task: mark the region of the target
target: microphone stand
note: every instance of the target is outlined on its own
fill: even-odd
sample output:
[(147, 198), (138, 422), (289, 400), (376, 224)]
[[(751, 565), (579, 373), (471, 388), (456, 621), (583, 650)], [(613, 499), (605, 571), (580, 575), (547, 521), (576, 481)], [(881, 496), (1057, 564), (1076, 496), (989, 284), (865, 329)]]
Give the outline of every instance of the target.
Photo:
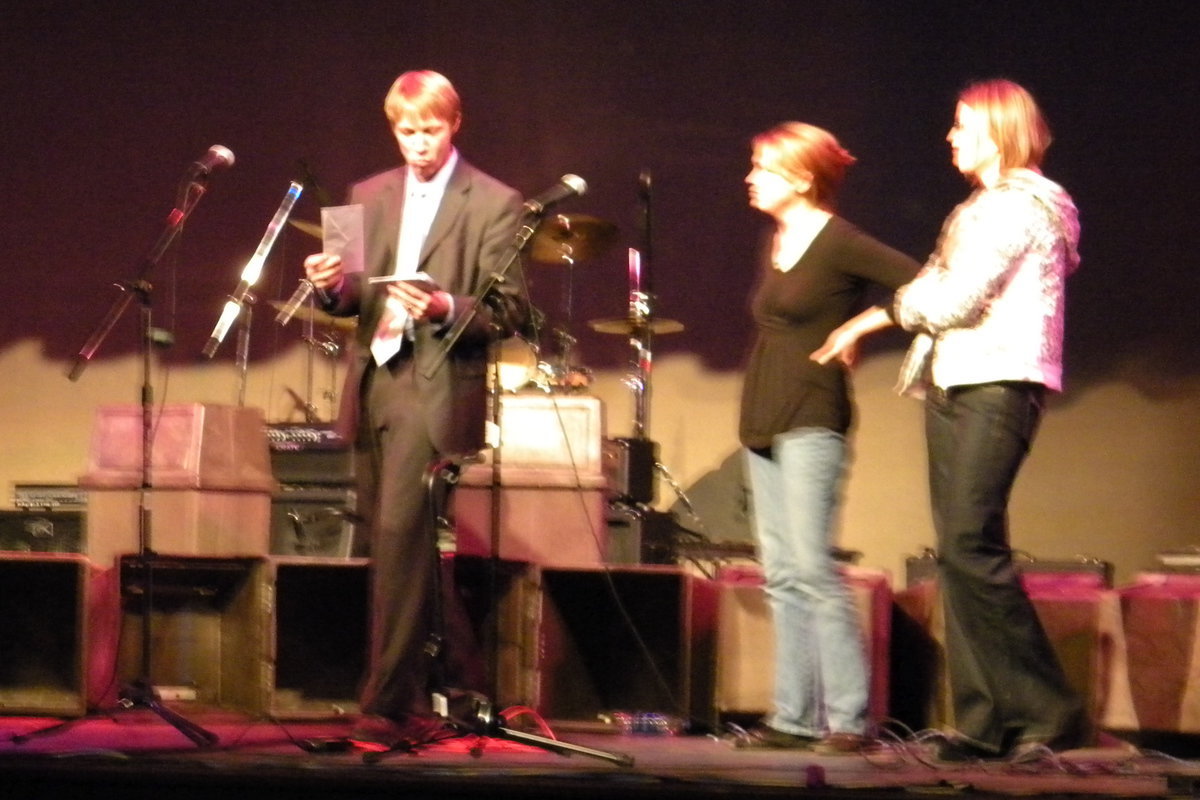
[[(634, 760), (630, 756), (593, 749), (512, 729), (502, 715), (493, 711), (492, 702), (478, 693), (472, 696), (472, 719), (462, 720), (449, 716), (448, 702), (451, 692), (449, 687), (440, 684), (434, 691), (433, 706), (460, 729), (479, 735), (509, 740), (537, 746), (564, 755), (576, 753), (607, 760), (621, 766), (633, 766)], [(425, 375), (430, 378), (444, 365), (449, 353), (495, 287), (507, 280), (507, 274), (542, 221), (542, 213), (526, 213), (525, 219), (499, 266), (478, 289), (469, 308), (465, 309), (446, 336), (437, 360)], [(499, 605), (496, 587), (500, 548), (501, 514), (501, 464), (502, 440), (492, 450), (490, 498), (490, 528), (491, 554), (488, 580), (493, 611), (492, 645), (498, 646)], [(444, 639), (441, 586), (435, 577), (434, 620), (430, 650), (439, 661), (443, 656), (441, 644)], [(426, 475), (432, 503), (435, 480), (457, 483), (457, 470), (448, 471), (445, 464), (434, 461)], [(500, 412), (499, 374), (493, 362), (492, 419), (499, 433)], [(431, 505), (431, 545), (436, 560), (438, 556), (436, 533), (437, 508)], [(489, 672), (495, 693), (498, 668), (494, 654), (489, 654)], [(436, 664), (435, 680), (444, 681), (444, 666)], [(490, 357), (495, 363), (497, 347), (490, 347)], [(374, 754), (368, 760), (377, 760), (380, 754)]]
[(303, 189), (303, 184), (292, 181), (256, 250), (243, 269), (238, 285), (228, 299), (209, 339), (203, 349), (202, 354), (209, 359), (213, 357), (234, 321), (247, 311), (247, 306), (255, 301), (250, 291), (261, 275), (266, 259)]
[[(69, 380), (76, 381), (135, 297), (140, 302), (141, 410), (141, 477), (138, 495), (138, 561), (142, 576), (141, 653), (140, 674), (134, 681), (121, 689), (118, 696), (120, 709), (146, 708), (170, 724), (199, 747), (214, 746), (218, 741), (218, 736), (163, 705), (152, 681), (152, 615), (154, 598), (153, 563), (156, 556), (152, 548), (151, 527), (151, 511), (148, 498), (152, 483), (153, 403), (151, 380), (151, 345), (169, 345), (170, 337), (164, 332), (154, 330), (152, 323), (150, 274), (168, 248), (180, 233), (185, 222), (206, 191), (206, 185), (196, 176), (182, 189), (182, 201), (168, 215), (166, 226), (142, 263), (137, 279), (117, 284), (122, 292), (78, 353), (68, 374)], [(60, 730), (73, 723), (66, 722), (13, 738), (13, 742), (22, 743), (33, 737)], [(118, 559), (118, 591), (120, 591), (120, 559)]]

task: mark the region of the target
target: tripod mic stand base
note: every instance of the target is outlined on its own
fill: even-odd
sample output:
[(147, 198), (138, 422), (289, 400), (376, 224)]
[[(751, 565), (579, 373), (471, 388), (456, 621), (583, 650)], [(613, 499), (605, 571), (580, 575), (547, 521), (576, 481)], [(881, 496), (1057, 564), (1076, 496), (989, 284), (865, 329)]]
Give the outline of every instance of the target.
[[(210, 747), (219, 743), (219, 736), (199, 726), (163, 705), (156, 692), (145, 682), (139, 681), (121, 690), (117, 702), (118, 708), (112, 709), (104, 713), (112, 714), (137, 708), (148, 709), (175, 728), (199, 747)], [(76, 724), (88, 718), (67, 720), (24, 734), (13, 736), (10, 741), (16, 744), (23, 744), (40, 737), (53, 735), (72, 727)]]
[(491, 701), (477, 694), (473, 699), (473, 719), (469, 722), (455, 721), (459, 726), (478, 735), (507, 740), (535, 746), (567, 756), (575, 754), (584, 755), (608, 761), (619, 766), (632, 767), (634, 763), (634, 758), (626, 754), (605, 751), (513, 729), (506, 726), (503, 716), (493, 712)]
[(175, 728), (199, 747), (210, 747), (218, 744), (219, 736), (194, 723), (162, 704), (161, 700), (153, 688), (143, 681), (138, 681), (122, 689), (117, 702), (123, 709), (144, 708), (150, 710)]

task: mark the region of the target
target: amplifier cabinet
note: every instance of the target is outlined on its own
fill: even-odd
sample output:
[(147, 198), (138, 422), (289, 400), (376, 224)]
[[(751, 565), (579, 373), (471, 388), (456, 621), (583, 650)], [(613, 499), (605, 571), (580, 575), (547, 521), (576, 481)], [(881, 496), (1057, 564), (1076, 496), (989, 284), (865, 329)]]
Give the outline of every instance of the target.
[[(262, 556), (268, 553), (270, 528), (271, 494), (265, 491), (219, 491), (151, 488), (145, 495), (150, 520), (149, 529), (151, 549), (160, 554), (183, 557), (188, 556), (230, 558)], [(107, 566), (123, 555), (139, 552), (139, 521), (142, 496), (140, 490), (93, 490), (89, 496), (87, 554), (95, 564)]]
[(658, 444), (648, 439), (636, 438), (613, 438), (604, 440), (602, 449), (604, 468), (613, 497), (618, 500), (631, 503), (653, 503), (657, 500), (656, 481), (656, 467), (658, 459)]
[(62, 553), (80, 553), (86, 550), (86, 513), (81, 510), (0, 510), (0, 551)]
[(366, 525), (356, 523), (356, 493), (353, 488), (321, 484), (283, 484), (272, 498), (271, 516), (270, 554), (278, 556), (301, 556), (321, 558), (339, 558), (362, 557), (367, 555)]
[(6, 554), (0, 558), (0, 712), (7, 715), (28, 714), (55, 716), (78, 716), (86, 712), (86, 635), (89, 570), (88, 561), (80, 555)]

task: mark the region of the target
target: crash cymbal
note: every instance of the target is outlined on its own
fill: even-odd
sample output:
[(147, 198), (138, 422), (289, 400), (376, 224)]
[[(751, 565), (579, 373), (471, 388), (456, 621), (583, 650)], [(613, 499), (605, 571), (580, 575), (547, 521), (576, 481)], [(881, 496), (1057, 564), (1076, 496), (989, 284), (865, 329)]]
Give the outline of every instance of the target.
[[(314, 309), (306, 305), (297, 309), (293, 315), (292, 319), (306, 321), (311, 318), (314, 324), (343, 331), (353, 331), (357, 326), (357, 317), (336, 317), (318, 309)], [(277, 310), (281, 310), (287, 305), (285, 301), (271, 300), (270, 305)]]
[(321, 224), (299, 219), (288, 219), (289, 224), (302, 232), (319, 239), (323, 239), (323, 232)]
[(557, 215), (545, 218), (532, 238), (529, 252), (532, 260), (548, 265), (577, 263), (597, 257), (610, 248), (616, 241), (618, 230), (616, 224), (586, 215)]
[(668, 334), (682, 332), (685, 326), (680, 322), (668, 319), (655, 319), (647, 321), (639, 321), (629, 318), (615, 318), (589, 321), (589, 325), (595, 332), (610, 334), (633, 335), (643, 329), (648, 329), (650, 333), (661, 334)]

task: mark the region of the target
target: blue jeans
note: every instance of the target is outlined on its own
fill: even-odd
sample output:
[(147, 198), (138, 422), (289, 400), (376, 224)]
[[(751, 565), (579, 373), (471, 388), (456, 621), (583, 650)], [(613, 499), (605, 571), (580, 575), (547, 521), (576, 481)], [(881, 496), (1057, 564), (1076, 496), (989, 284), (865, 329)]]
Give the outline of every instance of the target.
[(824, 428), (800, 428), (775, 437), (770, 457), (746, 449), (747, 473), (751, 490), (754, 526), (764, 570), (775, 635), (775, 679), (773, 711), (767, 722), (773, 728), (797, 735), (819, 737), (832, 733), (865, 734), (868, 691), (867, 668), (856, 608), (831, 553), (833, 516), (837, 505), (846, 459), (846, 444), (844, 436)]
[(1015, 570), (1008, 538), (1007, 511), (1010, 491), (1036, 433), (1042, 413), (1043, 386), (1024, 383), (997, 383), (953, 388), (927, 396), (926, 421), (932, 511), (938, 540), (939, 575), (946, 620), (946, 652), (956, 729), (980, 747), (1002, 753), (1026, 739), (1070, 747), (1083, 743), (1088, 727), (1081, 698), (1072, 689)]

